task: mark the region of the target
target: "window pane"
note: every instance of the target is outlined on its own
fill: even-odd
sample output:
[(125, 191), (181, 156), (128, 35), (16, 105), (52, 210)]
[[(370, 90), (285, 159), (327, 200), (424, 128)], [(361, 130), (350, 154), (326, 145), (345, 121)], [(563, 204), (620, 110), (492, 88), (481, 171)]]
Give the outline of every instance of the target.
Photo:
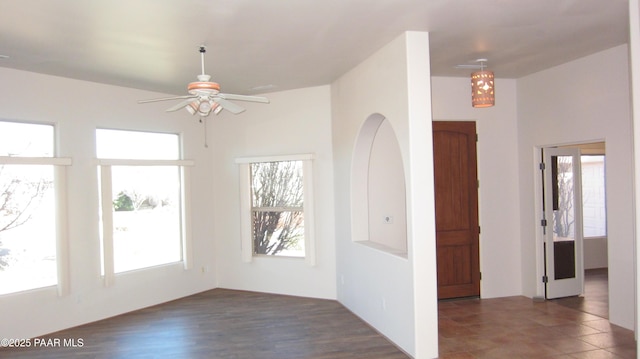
[(583, 205), (583, 225), (585, 237), (603, 237), (607, 235), (606, 222), (606, 207), (605, 184), (605, 156), (585, 155), (581, 156)]
[(49, 125), (22, 123), (0, 121), (0, 156), (33, 157), (52, 157), (54, 146), (54, 131), (53, 126)]
[(47, 286), (57, 284), (55, 204), (53, 181), (53, 165), (0, 165), (0, 294), (8, 293)]
[(273, 162), (255, 163), (251, 164), (252, 192), (252, 205), (254, 208), (277, 207), (303, 207), (303, 170), (302, 161), (283, 161), (281, 162)]
[(115, 273), (173, 262), (181, 261), (180, 171), (178, 166), (113, 166), (112, 170), (114, 253), (114, 263)]
[(278, 162), (251, 163), (253, 254), (259, 254), (304, 257), (305, 253), (304, 248), (303, 181), (303, 168), (302, 161), (282, 161)]
[(253, 211), (253, 236), (254, 254), (261, 254), (287, 256), (304, 257), (305, 253), (304, 246), (304, 217), (303, 212), (283, 211)]
[(122, 159), (137, 159), (150, 160), (154, 159), (171, 160), (176, 160), (180, 158), (179, 147), (179, 136), (175, 134), (156, 133), (116, 130), (98, 129), (96, 132), (97, 158)]
[(553, 166), (552, 164), (553, 182), (553, 205), (552, 228), (554, 236), (554, 241), (560, 241), (575, 240), (575, 222), (574, 183), (573, 179), (574, 177), (573, 156), (552, 156)]

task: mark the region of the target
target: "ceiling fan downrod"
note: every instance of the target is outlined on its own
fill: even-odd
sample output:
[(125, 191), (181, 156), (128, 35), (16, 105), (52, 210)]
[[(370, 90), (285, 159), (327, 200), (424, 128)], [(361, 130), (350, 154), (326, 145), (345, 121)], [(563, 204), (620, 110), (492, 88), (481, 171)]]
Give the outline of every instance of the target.
[(199, 51), (201, 55), (201, 71), (202, 75), (206, 75), (205, 73), (204, 62), (204, 58), (206, 51), (206, 49), (204, 45), (201, 46)]

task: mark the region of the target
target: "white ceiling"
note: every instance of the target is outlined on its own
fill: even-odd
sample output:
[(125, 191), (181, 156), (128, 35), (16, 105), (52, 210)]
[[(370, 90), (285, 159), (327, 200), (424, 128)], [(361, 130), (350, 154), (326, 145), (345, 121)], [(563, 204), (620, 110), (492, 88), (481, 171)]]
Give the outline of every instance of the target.
[(455, 65), (468, 63), (478, 58), (489, 58), (488, 65), (499, 78), (516, 78), (628, 42), (628, 2), (624, 0), (270, 0), (0, 0), (0, 55), (10, 56), (0, 59), (0, 66), (67, 77), (174, 94), (185, 94), (187, 82), (195, 81), (200, 70), (199, 45), (207, 45), (206, 71), (223, 87), (223, 92), (249, 94), (328, 84), (353, 67), (406, 30), (429, 31), (431, 35), (432, 76), (468, 76), (471, 70), (455, 69)]

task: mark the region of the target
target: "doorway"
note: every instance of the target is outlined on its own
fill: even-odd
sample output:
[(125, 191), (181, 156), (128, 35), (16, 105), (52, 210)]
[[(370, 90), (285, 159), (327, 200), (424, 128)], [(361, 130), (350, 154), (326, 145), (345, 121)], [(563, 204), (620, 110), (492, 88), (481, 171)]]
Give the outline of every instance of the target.
[(604, 142), (592, 142), (574, 145), (558, 146), (559, 151), (578, 151), (580, 167), (581, 207), (583, 245), (581, 259), (583, 266), (582, 272), (584, 279), (581, 294), (566, 296), (553, 300), (559, 304), (608, 319), (608, 305), (609, 301), (608, 290), (608, 257), (606, 207), (605, 172), (606, 158)]

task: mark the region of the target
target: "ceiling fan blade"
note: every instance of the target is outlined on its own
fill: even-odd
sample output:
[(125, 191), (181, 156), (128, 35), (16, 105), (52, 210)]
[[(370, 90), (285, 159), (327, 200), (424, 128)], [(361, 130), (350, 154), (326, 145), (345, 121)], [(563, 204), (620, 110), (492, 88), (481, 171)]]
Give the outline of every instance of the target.
[(139, 100), (138, 102), (139, 104), (155, 102), (171, 100), (179, 99), (194, 98), (198, 96), (190, 95), (185, 95), (183, 96), (169, 97), (165, 98), (161, 98), (145, 100)]
[(187, 106), (192, 102), (195, 100), (192, 98), (188, 98), (188, 99), (177, 104), (165, 110), (167, 112), (171, 112), (179, 110)]
[(265, 98), (266, 97), (254, 96), (238, 95), (234, 94), (218, 93), (216, 96), (223, 99), (232, 100), (246, 101), (253, 102), (265, 103), (269, 103), (269, 99)]
[(212, 99), (214, 100), (213, 101), (219, 104), (220, 106), (234, 114), (238, 114), (246, 110), (242, 107), (224, 99), (225, 98), (216, 97)]

